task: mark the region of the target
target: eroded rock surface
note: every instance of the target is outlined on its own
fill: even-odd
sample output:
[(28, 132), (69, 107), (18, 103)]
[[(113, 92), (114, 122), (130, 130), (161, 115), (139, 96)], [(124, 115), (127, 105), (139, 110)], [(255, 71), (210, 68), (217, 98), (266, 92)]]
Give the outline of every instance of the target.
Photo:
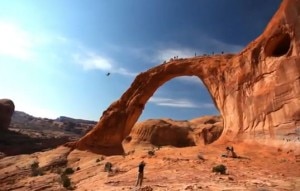
[(192, 125), (190, 126), (192, 127), (195, 139), (195, 141), (197, 144), (198, 145), (205, 145), (210, 144), (217, 140), (221, 135), (223, 131), (224, 126), (223, 125), (223, 121), (222, 117), (218, 116), (205, 116), (197, 118), (196, 118), (189, 121)]
[[(70, 149), (65, 147), (59, 147), (51, 151), (35, 153), (30, 155), (19, 155), (7, 157), (0, 159), (0, 190), (30, 190), (34, 191), (45, 190), (58, 190), (60, 191), (67, 190), (63, 187), (59, 171), (63, 171), (63, 170), (67, 165), (67, 157), (70, 152)], [(36, 164), (37, 168), (33, 168), (33, 164)]]
[[(77, 142), (69, 145), (80, 149), (85, 149), (104, 154), (119, 154), (124, 152), (121, 143), (129, 133), (141, 114), (147, 101), (161, 85), (175, 77), (184, 76), (196, 76), (203, 81), (211, 95), (224, 120), (224, 130), (219, 141), (242, 140), (253, 140), (269, 144), (275, 144), (283, 142), (286, 137), (293, 141), (300, 136), (297, 130), (300, 125), (300, 21), (300, 0), (284, 0), (278, 10), (261, 35), (247, 46), (244, 50), (235, 55), (231, 54), (204, 56), (174, 60), (155, 67), (138, 75), (125, 93), (105, 111), (95, 128)], [(295, 148), (300, 143), (294, 143)]]
[(7, 130), (10, 124), (12, 115), (13, 115), (15, 107), (13, 101), (9, 99), (0, 99), (0, 130)]
[(137, 144), (149, 144), (157, 146), (162, 146), (169, 145), (177, 147), (181, 147), (194, 146), (195, 142), (193, 136), (193, 132), (188, 122), (175, 121), (168, 119), (150, 119), (142, 122), (136, 123), (128, 137), (125, 138), (124, 143)]
[(141, 146), (144, 147), (157, 147), (164, 146), (185, 147), (199, 145), (204, 145), (209, 144), (217, 140), (220, 136), (223, 130), (223, 122), (220, 116), (205, 116), (197, 118), (190, 120), (174, 120), (166, 118), (167, 119), (151, 119), (144, 121), (136, 123), (132, 129), (129, 135), (124, 139), (123, 144), (124, 148), (132, 148)]

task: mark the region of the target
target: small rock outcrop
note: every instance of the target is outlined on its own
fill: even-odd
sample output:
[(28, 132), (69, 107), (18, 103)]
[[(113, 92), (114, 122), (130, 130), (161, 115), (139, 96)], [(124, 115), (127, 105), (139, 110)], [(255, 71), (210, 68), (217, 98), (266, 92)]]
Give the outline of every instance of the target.
[(136, 123), (128, 137), (125, 138), (124, 143), (137, 144), (150, 144), (156, 146), (164, 146), (168, 145), (176, 147), (181, 147), (194, 146), (195, 144), (193, 133), (193, 129), (191, 128), (191, 124), (187, 121), (176, 121), (169, 119), (150, 119), (145, 121)]
[(201, 116), (203, 117), (196, 118), (189, 121), (192, 125), (191, 126), (193, 130), (193, 132), (197, 145), (205, 145), (210, 144), (216, 141), (221, 135), (223, 131), (224, 126), (223, 124), (223, 120), (221, 116)]
[(141, 114), (146, 103), (156, 90), (166, 82), (176, 77), (183, 76), (196, 76), (203, 81), (209, 92), (224, 121), (224, 129), (218, 142), (233, 141), (256, 141), (266, 144), (277, 144), (290, 135), (296, 135), (292, 139), (297, 138), (296, 130), (300, 125), (300, 9), (300, 0), (283, 0), (280, 7), (262, 34), (238, 54), (224, 54), (181, 59), (177, 59), (157, 66), (142, 73), (137, 76), (127, 91), (104, 112), (97, 125), (87, 134), (78, 141), (68, 145), (83, 150), (87, 150), (108, 155), (117, 154), (122, 154), (124, 150), (121, 143), (128, 135)]
[(7, 130), (8, 130), (11, 120), (13, 114), (15, 109), (15, 106), (12, 100), (8, 99), (0, 99), (0, 131)]
[(154, 146), (158, 147), (163, 146), (186, 147), (198, 145), (203, 145), (210, 144), (217, 140), (221, 136), (223, 129), (223, 119), (219, 116), (204, 116), (190, 120), (183, 120), (161, 119), (151, 119), (144, 121), (136, 123), (132, 129), (129, 135), (124, 139), (123, 143), (123, 147), (126, 149), (138, 146), (146, 147), (148, 146), (152, 147)]

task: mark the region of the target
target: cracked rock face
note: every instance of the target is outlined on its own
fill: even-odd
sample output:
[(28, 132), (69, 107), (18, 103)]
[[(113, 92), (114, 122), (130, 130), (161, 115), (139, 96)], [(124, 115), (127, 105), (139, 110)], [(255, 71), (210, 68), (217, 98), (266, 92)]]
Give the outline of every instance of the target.
[(138, 75), (127, 91), (104, 112), (97, 125), (90, 132), (75, 143), (69, 145), (79, 149), (85, 149), (95, 152), (110, 155), (123, 153), (121, 142), (128, 135), (141, 114), (146, 103), (159, 87), (173, 78), (181, 76), (196, 76), (203, 81), (209, 92), (224, 121), (224, 130), (218, 141), (253, 140), (272, 144), (287, 138), (296, 139), (300, 136), (297, 130), (300, 126), (300, 4), (300, 0), (283, 0), (281, 6), (267, 26), (264, 32), (241, 52), (235, 55), (231, 54), (204, 56), (174, 60), (155, 67)]

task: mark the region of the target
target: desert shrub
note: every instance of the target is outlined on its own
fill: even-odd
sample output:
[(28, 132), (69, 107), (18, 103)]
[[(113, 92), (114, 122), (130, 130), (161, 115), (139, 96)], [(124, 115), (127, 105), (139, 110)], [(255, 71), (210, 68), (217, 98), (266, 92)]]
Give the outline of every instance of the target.
[(101, 161), (100, 159), (96, 159), (96, 161), (97, 163)]
[(149, 152), (148, 150), (148, 155), (150, 156), (154, 156), (155, 155), (155, 151), (154, 150), (150, 150)]
[(112, 170), (112, 165), (113, 167), (112, 163), (108, 162), (106, 162), (104, 167), (104, 171), (107, 172), (111, 172)]
[(218, 165), (214, 167), (213, 166), (212, 172), (216, 172), (222, 174), (226, 174), (226, 169), (227, 169), (225, 165), (221, 164), (222, 165)]
[(35, 161), (31, 164), (31, 169), (35, 168), (39, 168), (39, 162)]
[[(74, 172), (75, 171), (71, 168), (69, 167), (63, 170), (60, 168), (57, 169), (57, 173), (60, 174), (60, 181), (63, 186), (64, 187), (68, 189), (69, 190), (71, 190), (75, 188), (71, 187), (71, 181), (69, 177), (68, 176), (69, 174), (73, 174)], [(77, 171), (78, 169), (80, 167), (77, 167)]]
[(43, 175), (43, 171), (42, 170), (39, 166), (39, 164), (36, 160), (35, 162), (31, 164), (31, 175), (34, 176), (40, 176), (38, 175), (42, 176)]
[(79, 171), (80, 169), (80, 167), (77, 167), (76, 170)]
[(62, 174), (61, 177), (61, 181), (63, 185), (65, 188), (69, 188), (71, 185), (71, 181), (69, 177), (65, 174)]
[(74, 172), (74, 170), (73, 169), (69, 167), (70, 168), (66, 168), (64, 172), (64, 174), (73, 174)]

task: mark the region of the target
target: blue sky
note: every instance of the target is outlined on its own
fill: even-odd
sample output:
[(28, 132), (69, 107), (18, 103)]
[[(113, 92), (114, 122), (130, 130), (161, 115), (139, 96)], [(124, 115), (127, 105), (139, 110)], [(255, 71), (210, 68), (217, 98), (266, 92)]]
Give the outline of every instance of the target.
[[(191, 57), (195, 54), (226, 52), (238, 52), (246, 45), (260, 34), (279, 6), (281, 0), (188, 0), (52, 0), (10, 0), (0, 2), (0, 77), (1, 85), (0, 98), (11, 98), (15, 103), (17, 109), (39, 117), (55, 118), (62, 115), (77, 118), (96, 120), (100, 118), (102, 113), (113, 101), (117, 100), (130, 85), (137, 74), (162, 63), (172, 57)], [(140, 119), (157, 118), (190, 119), (204, 115), (214, 114), (218, 113), (206, 88), (202, 85), (201, 81), (193, 77), (181, 77), (171, 80), (160, 87), (148, 102)], [(104, 74), (108, 72), (112, 74), (108, 77)]]

